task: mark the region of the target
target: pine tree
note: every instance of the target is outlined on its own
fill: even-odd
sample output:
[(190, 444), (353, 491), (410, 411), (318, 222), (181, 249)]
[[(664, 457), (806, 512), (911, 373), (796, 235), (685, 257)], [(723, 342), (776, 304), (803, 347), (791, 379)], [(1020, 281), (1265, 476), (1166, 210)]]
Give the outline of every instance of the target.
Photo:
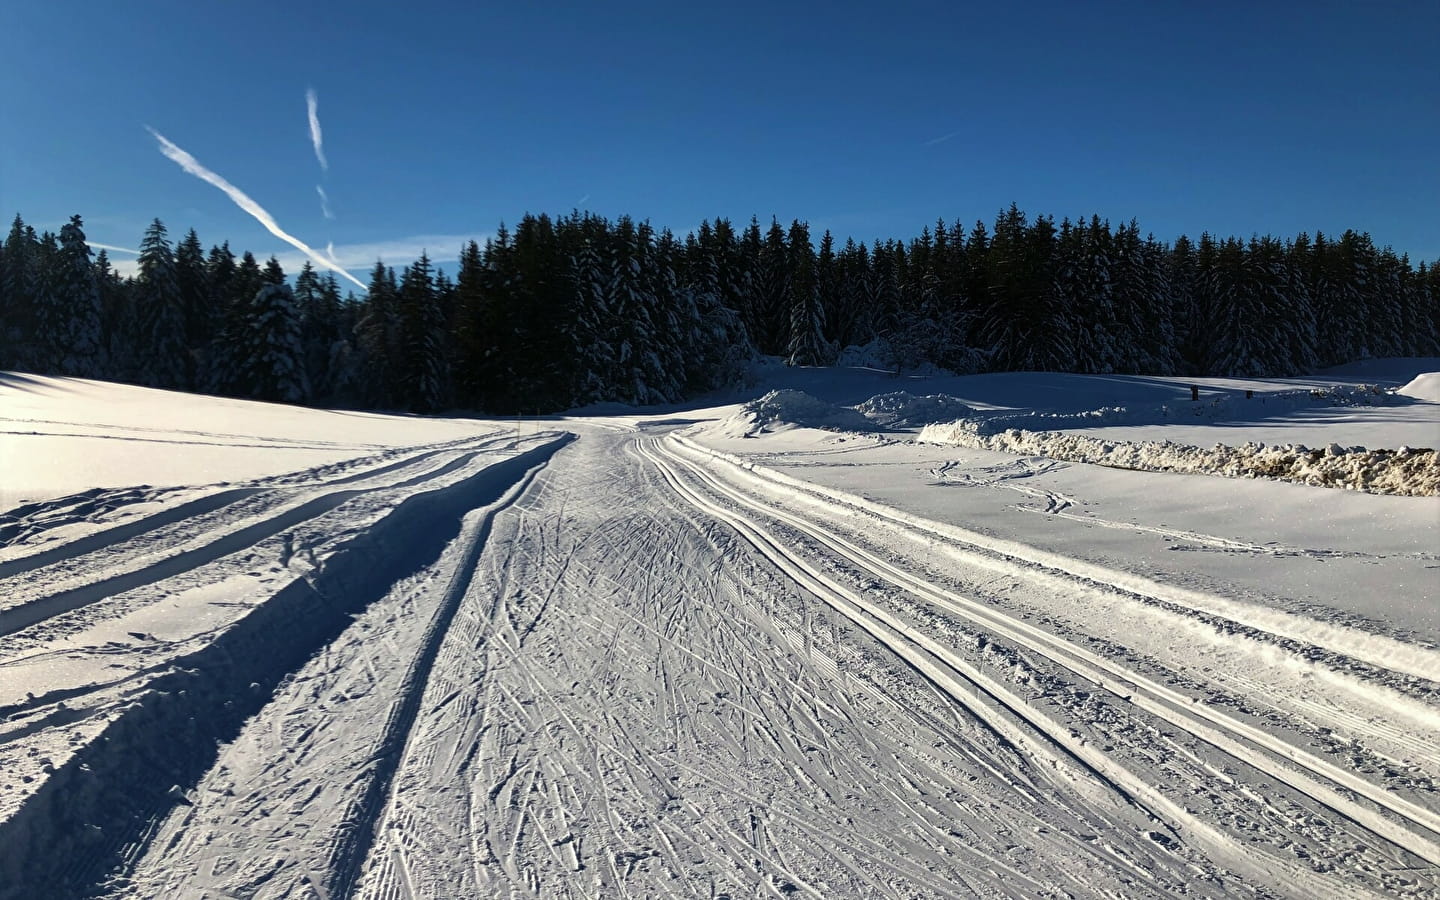
[(37, 340), (44, 358), (46, 370), (57, 374), (97, 378), (105, 372), (102, 353), (100, 292), (80, 216), (76, 215), (60, 231), (59, 246), (51, 263), (42, 305), (36, 309)]
[(394, 380), (399, 365), (398, 312), (398, 288), (393, 270), (377, 259), (355, 329), (356, 344), (363, 358), (364, 383), (361, 390), (369, 403), (383, 407), (395, 406), (396, 390)]
[(131, 374), (140, 384), (168, 389), (187, 389), (187, 352), (184, 341), (184, 316), (176, 273), (175, 261), (163, 222), (156, 218), (147, 230), (141, 242), (135, 293), (136, 331), (133, 337), (137, 367)]
[(237, 369), (240, 390), (244, 395), (255, 399), (287, 403), (305, 403), (309, 398), (309, 385), (306, 377), (300, 312), (291, 289), (286, 285), (266, 284), (260, 288), (249, 307), (244, 339), (238, 348)]
[(824, 335), (824, 317), (815, 252), (810, 240), (808, 226), (795, 220), (791, 227), (788, 239), (791, 258), (790, 267), (791, 276), (790, 287), (789, 334), (786, 348), (788, 365), (818, 366), (827, 364), (834, 359)]
[(195, 230), (191, 228), (175, 250), (176, 278), (184, 320), (185, 344), (193, 350), (204, 347), (213, 337), (214, 317), (204, 250)]
[(415, 411), (432, 412), (445, 406), (445, 389), (448, 382), (447, 357), (443, 331), (444, 323), (437, 300), (433, 271), (427, 254), (423, 252), (412, 266), (405, 269), (400, 281), (398, 303), (399, 356), (396, 375), (402, 404)]
[(33, 358), (34, 303), (39, 279), (38, 261), (39, 247), (34, 230), (26, 225), (17, 213), (4, 244), (5, 264), (0, 283), (0, 368), (29, 368)]
[(281, 265), (276, 257), (272, 255), (268, 258), (264, 267), (261, 273), (261, 278), (264, 283), (275, 285), (282, 285), (286, 284), (286, 275)]

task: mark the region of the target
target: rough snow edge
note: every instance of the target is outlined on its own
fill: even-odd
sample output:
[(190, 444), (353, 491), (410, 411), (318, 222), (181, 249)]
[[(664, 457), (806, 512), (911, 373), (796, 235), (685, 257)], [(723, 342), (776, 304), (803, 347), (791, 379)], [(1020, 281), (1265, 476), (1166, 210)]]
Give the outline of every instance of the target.
[(195, 783), (214, 760), (220, 742), (236, 735), (243, 723), (273, 697), (273, 687), (343, 632), (356, 612), (384, 596), (395, 580), (430, 562), (459, 531), (465, 514), (493, 503), (576, 437), (563, 432), (515, 456), (502, 458), (449, 485), (406, 496), (383, 517), (337, 546), (317, 572), (296, 577), (192, 654), (178, 658), (90, 742), (53, 773), (0, 828), (0, 900), (24, 900), (39, 896), (75, 896), (91, 890), (131, 845), (145, 839), (150, 827), (179, 800), (164, 785), (173, 783), (182, 788)]
[(1254, 629), (1315, 646), (1384, 669), (1433, 681), (1440, 681), (1440, 652), (1389, 636), (1157, 582), (1144, 577), (1066, 557), (1013, 541), (990, 537), (951, 524), (937, 522), (836, 489), (803, 480), (725, 452), (712, 449), (674, 433), (669, 438), (690, 451), (726, 462), (774, 485), (827, 499), (899, 524), (1043, 568), (1223, 618)]
[(1044, 457), (1069, 462), (1096, 464), (1113, 468), (1243, 478), (1259, 478), (1333, 488), (1403, 496), (1440, 496), (1440, 455), (1435, 450), (1402, 447), (1395, 450), (1340, 447), (1337, 443), (1319, 450), (1300, 445), (1268, 446), (1256, 442), (1233, 447), (1220, 444), (1208, 449), (1169, 441), (1121, 441), (1065, 432), (1012, 429), (988, 435), (973, 422), (965, 421), (923, 427), (917, 441)]

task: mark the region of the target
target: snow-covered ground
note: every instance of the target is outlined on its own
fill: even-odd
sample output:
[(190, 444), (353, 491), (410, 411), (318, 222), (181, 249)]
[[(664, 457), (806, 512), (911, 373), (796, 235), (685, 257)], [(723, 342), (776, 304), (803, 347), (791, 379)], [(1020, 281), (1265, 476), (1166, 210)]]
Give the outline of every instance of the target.
[[(1277, 481), (1129, 470), (915, 438), (958, 417), (1109, 442), (1440, 447), (1433, 360), (1402, 360), (1290, 380), (1236, 381), (1029, 374), (909, 378), (868, 370), (760, 369), (753, 388), (697, 410), (607, 410), (521, 423), (314, 411), (19, 374), (0, 378), (0, 897), (940, 896), (1428, 896), (1440, 890), (1440, 498), (1355, 492)], [(1358, 383), (1405, 389), (1375, 405), (1351, 404)]]

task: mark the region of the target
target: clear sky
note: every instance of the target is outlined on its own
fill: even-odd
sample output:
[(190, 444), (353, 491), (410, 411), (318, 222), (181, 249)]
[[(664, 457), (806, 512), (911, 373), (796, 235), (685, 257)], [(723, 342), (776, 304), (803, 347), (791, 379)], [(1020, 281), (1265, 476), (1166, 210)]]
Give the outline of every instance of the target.
[[(177, 237), (194, 226), (207, 246), (224, 240), (298, 268), (299, 255), (223, 194), (167, 157), (147, 126), (258, 202), (288, 233), (319, 249), (333, 242), (337, 257), (362, 278), (377, 254), (404, 265), (424, 246), (450, 270), (461, 243), (532, 211), (630, 214), (685, 233), (705, 217), (807, 219), (816, 235), (909, 238), (936, 219), (988, 220), (1013, 200), (1030, 213), (1136, 219), (1157, 236), (1363, 230), (1417, 260), (1440, 257), (1440, 2), (1147, 2), (727, 3), (251, 2), (8, 2), (0, 23), (0, 214), (53, 230), (78, 211), (93, 242), (134, 249), (148, 221), (159, 216)], [(328, 171), (322, 169), (308, 124), (306, 91), (313, 87)]]

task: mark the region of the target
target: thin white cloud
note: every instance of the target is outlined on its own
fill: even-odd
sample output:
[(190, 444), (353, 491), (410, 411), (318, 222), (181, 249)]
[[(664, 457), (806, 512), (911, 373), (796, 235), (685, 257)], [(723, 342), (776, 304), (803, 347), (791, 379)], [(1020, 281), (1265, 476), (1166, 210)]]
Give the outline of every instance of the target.
[(316, 189), (321, 201), (322, 212), (325, 218), (334, 221), (335, 217), (329, 203), (328, 196), (322, 186), (317, 184)]
[(582, 206), (589, 200), (591, 195), (588, 192), (577, 201), (575, 205), (578, 207)]
[(299, 250), (323, 268), (333, 271), (349, 280), (362, 290), (366, 290), (366, 285), (342, 267), (327, 259), (304, 243), (281, 229), (270, 214), (251, 198), (216, 173), (206, 168), (192, 156), (147, 125), (147, 129), (157, 140), (163, 155), (180, 165), (183, 170), (203, 180), (221, 190), (243, 210), (251, 215), (272, 234)]
[(111, 252), (119, 252), (138, 256), (140, 251), (134, 249), (113, 245), (92, 241), (87, 241), (88, 246), (94, 249), (102, 249)]
[(940, 144), (950, 140), (960, 135), (960, 132), (956, 131), (923, 142), (922, 146), (928, 147)]
[[(488, 234), (424, 234), (383, 241), (326, 246), (326, 255), (335, 266), (369, 270), (378, 259), (388, 266), (399, 268), (415, 262), (422, 252), (426, 252), (433, 264), (454, 272), (462, 248), (472, 239), (483, 246)], [(295, 252), (276, 256), (288, 274), (297, 273), (306, 257)]]
[(312, 88), (307, 88), (306, 95), (308, 120), (311, 139), (315, 154), (322, 170), (328, 171), (328, 163), (324, 154), (323, 143), (323, 137), (318, 116), (318, 97), (316, 91)]

